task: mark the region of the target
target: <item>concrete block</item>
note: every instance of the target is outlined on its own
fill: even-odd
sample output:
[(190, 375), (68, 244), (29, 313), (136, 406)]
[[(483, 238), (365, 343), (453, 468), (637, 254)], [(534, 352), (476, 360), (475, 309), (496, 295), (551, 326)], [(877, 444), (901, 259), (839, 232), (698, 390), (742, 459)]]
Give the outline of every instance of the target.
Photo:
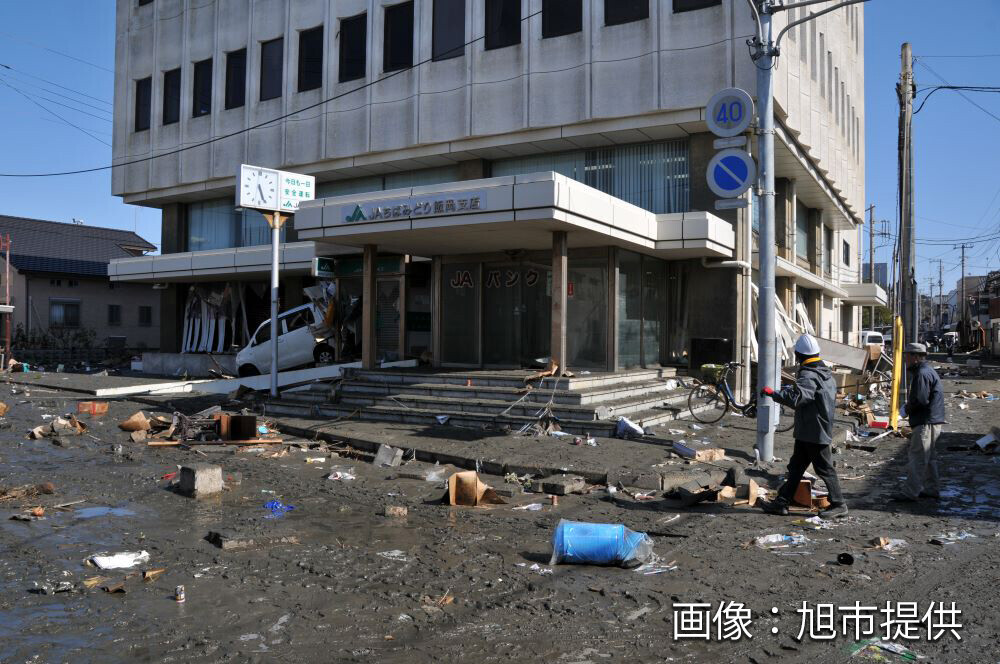
[(662, 478), (658, 472), (632, 469), (614, 469), (608, 471), (607, 484), (610, 486), (615, 486), (620, 483), (624, 486), (643, 489), (654, 490), (662, 490)]
[(586, 485), (584, 478), (577, 475), (561, 474), (563, 475), (556, 475), (533, 481), (532, 488), (535, 492), (541, 492), (556, 495), (567, 495), (571, 493), (582, 491)]
[(178, 493), (197, 498), (220, 493), (223, 489), (222, 467), (209, 464), (189, 464), (181, 467)]
[(387, 445), (381, 444), (373, 462), (376, 467), (398, 467), (402, 460), (403, 450), (399, 448), (394, 448)]

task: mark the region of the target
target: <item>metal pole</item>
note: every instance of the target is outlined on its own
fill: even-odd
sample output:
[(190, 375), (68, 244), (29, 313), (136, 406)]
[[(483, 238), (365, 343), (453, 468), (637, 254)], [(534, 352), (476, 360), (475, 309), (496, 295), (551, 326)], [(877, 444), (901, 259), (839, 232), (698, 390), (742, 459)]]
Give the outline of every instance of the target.
[[(773, 82), (774, 50), (771, 0), (763, 0), (760, 13), (761, 33), (763, 42), (759, 57), (756, 61), (759, 129), (758, 148), (760, 162), (758, 183), (760, 204), (758, 312), (758, 390), (765, 387), (780, 388), (777, 371), (775, 304), (775, 275), (776, 261), (775, 238)], [(769, 396), (760, 395), (757, 422), (757, 448), (762, 462), (769, 463), (773, 460), (774, 402)]]
[(938, 282), (939, 292), (937, 314), (937, 330), (939, 334), (943, 326), (942, 321), (943, 295), (943, 274), (942, 261), (938, 258), (939, 266), (939, 277)]
[(278, 324), (279, 302), (280, 238), (280, 234), (282, 217), (279, 212), (274, 212), (271, 216), (272, 246), (270, 320), (271, 354), (270, 383), (270, 396), (276, 398), (278, 395), (278, 347), (279, 329)]

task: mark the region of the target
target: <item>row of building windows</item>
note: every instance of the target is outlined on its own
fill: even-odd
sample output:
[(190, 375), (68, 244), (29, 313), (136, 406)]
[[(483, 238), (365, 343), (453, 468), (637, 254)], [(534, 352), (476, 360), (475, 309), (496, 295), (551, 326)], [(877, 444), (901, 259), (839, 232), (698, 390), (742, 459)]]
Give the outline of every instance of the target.
[[(383, 25), (383, 71), (389, 73), (413, 67), (414, 61), (414, 1), (385, 7)], [(432, 35), (432, 60), (439, 61), (463, 56), (466, 47), (465, 22), (466, 0), (433, 0)], [(367, 13), (339, 19), (338, 81), (342, 83), (365, 78), (367, 74)], [(486, 51), (521, 44), (521, 0), (485, 0), (484, 46)], [(322, 88), (324, 68), (324, 26), (298, 31), (297, 92)], [(583, 28), (583, 0), (542, 0), (542, 38), (553, 38), (580, 32)], [(265, 101), (281, 97), (283, 93), (284, 37), (260, 43), (259, 101)], [(247, 48), (225, 53), (224, 109), (244, 107), (246, 102)], [(192, 118), (211, 114), (213, 60), (207, 59), (192, 64)], [(162, 125), (179, 122), (181, 111), (182, 68), (162, 72)], [(649, 0), (604, 0), (605, 24), (609, 26), (649, 19)], [(134, 131), (143, 131), (151, 128), (153, 77), (135, 80)], [(674, 12), (690, 11), (720, 5), (722, 0), (673, 0)]]
[[(50, 327), (57, 327), (78, 328), (81, 324), (81, 304), (79, 300), (51, 299), (49, 303), (49, 318), (48, 323)], [(122, 307), (118, 304), (108, 304), (107, 326), (116, 327), (122, 325)], [(137, 323), (139, 327), (152, 327), (152, 307), (147, 305), (140, 305), (138, 308)]]
[[(108, 318), (107, 320), (108, 326), (116, 327), (122, 325), (122, 306), (118, 304), (108, 304)], [(138, 315), (137, 322), (139, 327), (152, 327), (152, 306), (140, 305), (138, 308)], [(79, 323), (79, 314), (77, 309), (77, 326)]]

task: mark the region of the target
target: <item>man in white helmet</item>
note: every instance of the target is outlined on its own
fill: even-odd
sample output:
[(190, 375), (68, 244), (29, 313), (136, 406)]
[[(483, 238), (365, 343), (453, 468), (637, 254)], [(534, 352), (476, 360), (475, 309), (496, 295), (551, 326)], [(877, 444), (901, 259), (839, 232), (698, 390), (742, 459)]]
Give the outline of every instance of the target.
[(848, 513), (834, 465), (831, 450), (834, 412), (836, 397), (836, 384), (831, 372), (820, 358), (820, 347), (812, 336), (804, 333), (797, 341), (794, 348), (796, 358), (800, 364), (795, 383), (777, 392), (770, 387), (763, 387), (762, 393), (787, 406), (794, 408), (794, 450), (787, 469), (785, 482), (779, 490), (777, 500), (761, 502), (761, 507), (768, 513), (785, 515), (806, 469), (811, 464), (816, 474), (826, 485), (831, 506), (823, 513), (827, 517), (842, 517)]

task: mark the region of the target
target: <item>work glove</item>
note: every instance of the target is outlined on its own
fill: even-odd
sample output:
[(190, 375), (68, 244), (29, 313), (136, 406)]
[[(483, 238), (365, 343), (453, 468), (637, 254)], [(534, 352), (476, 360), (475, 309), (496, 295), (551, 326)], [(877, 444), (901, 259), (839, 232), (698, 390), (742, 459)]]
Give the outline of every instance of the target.
[(767, 397), (773, 396), (775, 392), (772, 388), (768, 387), (765, 387), (761, 389), (761, 396), (769, 396)]

